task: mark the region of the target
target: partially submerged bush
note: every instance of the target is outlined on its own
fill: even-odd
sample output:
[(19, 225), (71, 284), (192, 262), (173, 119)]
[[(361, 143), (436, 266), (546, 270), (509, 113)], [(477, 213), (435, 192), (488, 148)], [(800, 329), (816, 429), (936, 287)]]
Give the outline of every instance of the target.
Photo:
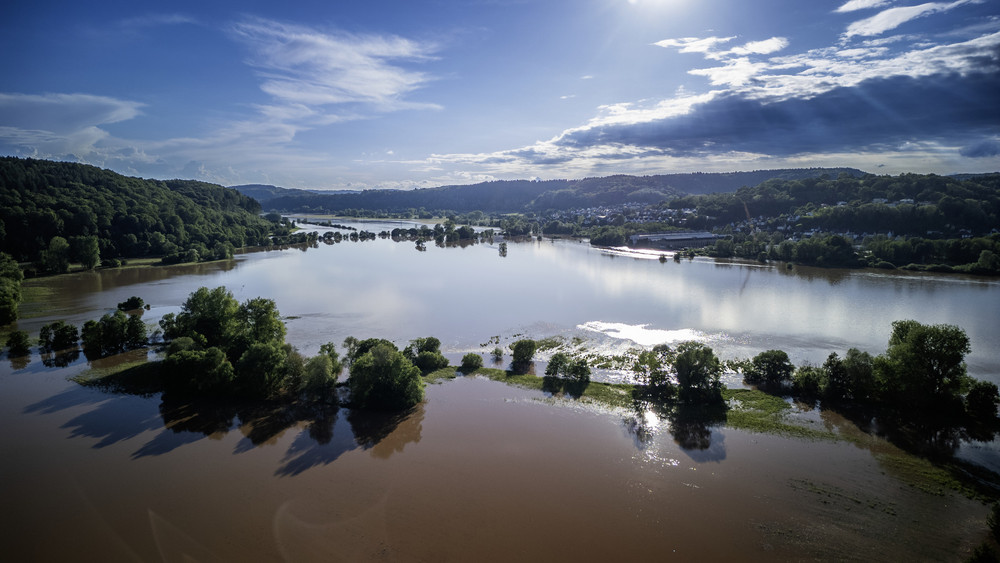
[(483, 366), (483, 359), (481, 355), (474, 353), (468, 353), (463, 356), (460, 370), (464, 373), (470, 373), (475, 371)]

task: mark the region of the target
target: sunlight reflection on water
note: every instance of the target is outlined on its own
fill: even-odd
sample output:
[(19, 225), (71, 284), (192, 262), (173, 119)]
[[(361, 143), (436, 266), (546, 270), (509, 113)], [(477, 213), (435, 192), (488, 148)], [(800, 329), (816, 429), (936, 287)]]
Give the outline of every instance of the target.
[(665, 330), (648, 328), (649, 324), (632, 325), (624, 323), (618, 323), (598, 321), (590, 321), (577, 326), (578, 328), (601, 333), (614, 338), (630, 340), (642, 346), (651, 346), (664, 343), (672, 344), (684, 341), (708, 341), (708, 334), (692, 329)]

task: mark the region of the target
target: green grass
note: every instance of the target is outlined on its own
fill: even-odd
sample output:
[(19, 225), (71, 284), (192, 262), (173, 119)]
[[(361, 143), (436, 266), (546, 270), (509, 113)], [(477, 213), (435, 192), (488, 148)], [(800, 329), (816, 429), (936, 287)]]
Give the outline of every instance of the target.
[(432, 384), (438, 384), (455, 379), (458, 375), (458, 368), (455, 366), (449, 366), (447, 367), (433, 371), (423, 376), (423, 380), (427, 383)]
[[(629, 408), (633, 403), (632, 392), (634, 386), (626, 384), (613, 384), (591, 381), (577, 400), (584, 402), (615, 408)], [(516, 374), (512, 372), (494, 368), (481, 368), (474, 373), (493, 380), (523, 388), (541, 391), (545, 391), (545, 378), (530, 374)], [(574, 400), (571, 396), (565, 393), (555, 395), (567, 400)]]
[(109, 368), (92, 368), (69, 379), (83, 386), (96, 388), (106, 392), (150, 396), (162, 391), (163, 384), (160, 361), (142, 360), (124, 362)]
[(786, 421), (785, 417), (791, 410), (790, 405), (781, 398), (757, 390), (743, 389), (723, 389), (723, 397), (729, 407), (726, 416), (726, 424), (730, 427), (753, 432), (773, 434), (808, 439), (816, 439), (835, 440), (837, 435), (827, 431), (822, 431)]

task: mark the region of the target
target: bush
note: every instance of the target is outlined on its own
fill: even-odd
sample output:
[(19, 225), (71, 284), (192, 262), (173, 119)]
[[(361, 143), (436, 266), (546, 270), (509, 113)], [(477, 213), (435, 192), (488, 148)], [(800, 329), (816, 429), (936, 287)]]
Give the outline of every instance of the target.
[(6, 345), (8, 353), (8, 357), (22, 357), (30, 354), (30, 338), (27, 331), (17, 330), (10, 333), (6, 341)]
[(438, 352), (421, 351), (412, 363), (424, 373), (428, 373), (448, 366), (449, 362), (443, 355)]
[(117, 309), (121, 311), (130, 311), (134, 310), (141, 309), (145, 306), (143, 299), (137, 296), (132, 296), (125, 301), (117, 304)]
[(501, 362), (503, 358), (503, 350), (498, 346), (492, 350), (491, 355), (495, 362)]
[(464, 373), (470, 373), (475, 371), (483, 366), (483, 358), (479, 354), (473, 353), (468, 353), (463, 356), (460, 370)]

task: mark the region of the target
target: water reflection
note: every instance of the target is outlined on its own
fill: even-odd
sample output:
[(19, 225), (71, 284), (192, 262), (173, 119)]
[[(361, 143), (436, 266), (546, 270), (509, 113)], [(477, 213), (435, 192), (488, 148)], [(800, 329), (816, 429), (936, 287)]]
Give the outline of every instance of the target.
[(66, 367), (78, 360), (80, 356), (80, 352), (79, 348), (75, 348), (56, 352), (42, 352), (40, 355), (42, 363), (45, 367), (52, 368), (61, 368)]
[(627, 433), (632, 437), (638, 449), (643, 450), (656, 447), (656, 438), (666, 429), (677, 446), (694, 461), (699, 463), (712, 462), (720, 462), (726, 459), (725, 437), (720, 428), (726, 423), (726, 409), (725, 405), (713, 406), (689, 405), (680, 404), (668, 405), (661, 403), (636, 401), (634, 412), (622, 419), (622, 424)]
[(18, 371), (26, 368), (30, 364), (31, 358), (30, 354), (25, 356), (13, 357), (9, 357), (9, 361), (12, 371)]

